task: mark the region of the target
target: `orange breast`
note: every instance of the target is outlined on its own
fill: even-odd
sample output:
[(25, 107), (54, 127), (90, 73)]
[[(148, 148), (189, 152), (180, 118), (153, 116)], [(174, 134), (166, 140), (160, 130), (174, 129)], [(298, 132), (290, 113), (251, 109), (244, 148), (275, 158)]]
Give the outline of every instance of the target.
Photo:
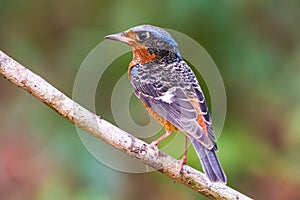
[(128, 70), (130, 70), (130, 68), (138, 64), (141, 64), (150, 62), (154, 60), (155, 56), (155, 54), (150, 54), (146, 48), (146, 47), (140, 44), (137, 44), (132, 46), (133, 58), (129, 65)]

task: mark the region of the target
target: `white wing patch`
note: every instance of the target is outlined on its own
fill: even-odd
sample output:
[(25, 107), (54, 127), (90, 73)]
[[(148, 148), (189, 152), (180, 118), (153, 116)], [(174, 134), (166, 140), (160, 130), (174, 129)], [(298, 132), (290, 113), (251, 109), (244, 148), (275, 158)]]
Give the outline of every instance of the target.
[(164, 102), (168, 103), (169, 104), (173, 103), (172, 97), (173, 98), (175, 95), (171, 92), (173, 91), (167, 91), (164, 95), (157, 97), (154, 99), (161, 100)]

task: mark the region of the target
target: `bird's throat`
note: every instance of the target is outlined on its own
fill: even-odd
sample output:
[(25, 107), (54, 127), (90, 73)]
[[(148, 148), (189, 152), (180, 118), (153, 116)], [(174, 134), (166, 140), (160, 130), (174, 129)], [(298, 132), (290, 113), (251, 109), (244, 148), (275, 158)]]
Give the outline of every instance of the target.
[(154, 60), (156, 56), (155, 55), (153, 52), (152, 54), (143, 46), (137, 48), (136, 47), (132, 47), (133, 57), (132, 61), (130, 62), (129, 69), (134, 66), (138, 64), (141, 64), (150, 62)]

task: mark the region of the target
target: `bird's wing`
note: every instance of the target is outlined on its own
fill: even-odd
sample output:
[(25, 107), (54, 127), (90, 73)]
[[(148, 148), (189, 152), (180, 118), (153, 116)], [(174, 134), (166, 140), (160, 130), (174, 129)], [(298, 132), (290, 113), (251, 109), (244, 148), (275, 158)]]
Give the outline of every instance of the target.
[(157, 85), (150, 81), (146, 78), (144, 79), (140, 77), (132, 77), (131, 82), (133, 86), (135, 94), (151, 109), (153, 110), (180, 130), (198, 141), (208, 149), (216, 148), (216, 144), (210, 118), (203, 94), (200, 88), (194, 87), (193, 88), (191, 84), (191, 90), (189, 90), (189, 95), (184, 88), (179, 86), (181, 84), (171, 86), (162, 82)]

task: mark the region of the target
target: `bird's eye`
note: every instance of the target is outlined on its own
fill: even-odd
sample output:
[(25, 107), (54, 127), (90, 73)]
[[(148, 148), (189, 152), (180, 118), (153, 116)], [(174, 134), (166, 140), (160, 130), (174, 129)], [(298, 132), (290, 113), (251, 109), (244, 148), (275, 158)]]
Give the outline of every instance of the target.
[(137, 35), (136, 36), (138, 41), (143, 41), (149, 38), (150, 35), (149, 32), (144, 31), (137, 33)]

